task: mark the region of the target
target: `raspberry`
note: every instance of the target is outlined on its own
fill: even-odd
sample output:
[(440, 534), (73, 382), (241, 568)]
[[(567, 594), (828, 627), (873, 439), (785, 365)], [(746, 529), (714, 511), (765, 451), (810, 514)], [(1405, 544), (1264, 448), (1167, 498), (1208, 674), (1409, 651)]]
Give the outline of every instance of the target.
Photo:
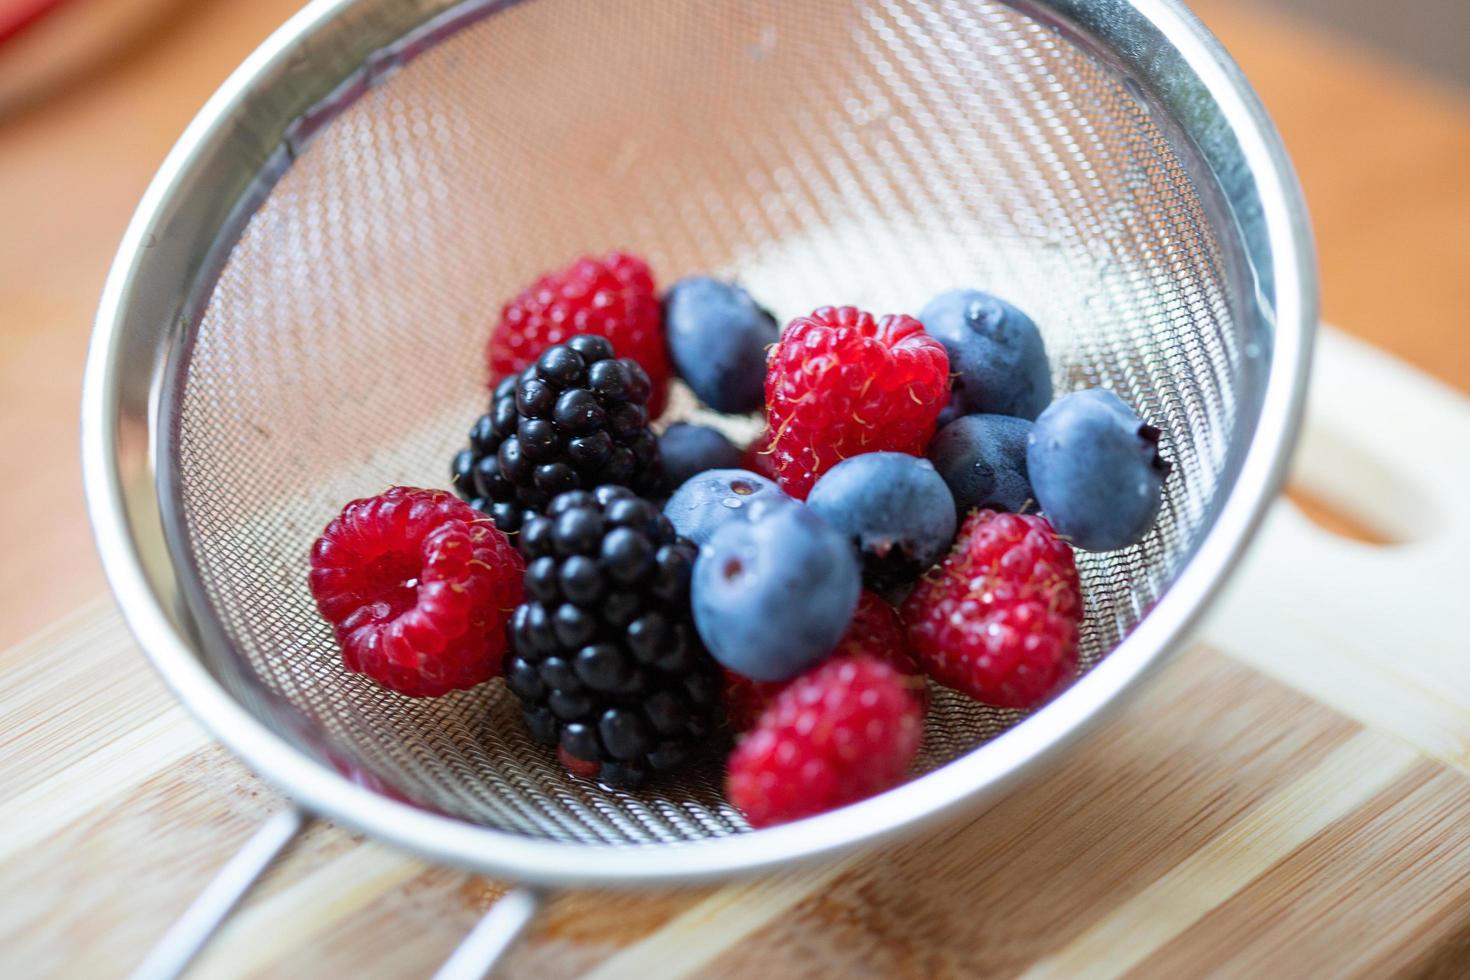
[(1002, 707), (1033, 708), (1048, 700), (1076, 673), (1079, 627), (1083, 617), (1079, 579), (1072, 550), (1042, 517), (978, 511), (965, 520), (951, 553), (923, 578), (902, 608), (911, 647), (931, 677), (982, 702)]
[(751, 443), (744, 453), (740, 467), (775, 481), (777, 477), (773, 454), (770, 450), (772, 439), (769, 429), (764, 429)]
[(872, 796), (901, 782), (917, 753), (922, 732), (923, 706), (892, 666), (863, 655), (832, 658), (790, 682), (729, 757), (726, 797), (743, 812), (752, 826), (761, 827), (809, 816)]
[(908, 646), (905, 629), (897, 611), (875, 593), (865, 590), (860, 595), (852, 623), (834, 651), (834, 655), (863, 655), (886, 662), (905, 676), (922, 678), (922, 672)]
[(780, 485), (788, 494), (804, 500), (814, 481), (839, 461), (861, 453), (892, 450), (921, 456), (948, 397), (948, 357), (943, 346), (925, 333), (921, 322), (902, 314), (878, 318), (852, 307), (825, 307), (793, 321), (769, 356), (765, 388), (768, 423), (773, 433), (769, 446)]
[[(832, 653), (831, 657), (864, 656), (887, 663), (902, 675), (910, 689), (922, 702), (927, 703), (927, 693), (923, 684), (923, 673), (909, 649), (904, 628), (894, 608), (874, 593), (864, 590), (861, 594), (853, 619)], [(743, 732), (754, 726), (761, 713), (791, 681), (761, 682), (725, 669), (724, 699), (726, 718), (735, 732)]]
[(498, 673), (507, 643), (505, 625), (522, 594), (523, 562), (505, 536), (483, 515), (443, 491), (395, 486), (377, 497), (353, 500), (327, 525), (311, 551), (309, 586), (320, 613), (333, 627), (346, 667), (405, 695), (431, 697), (477, 685)]
[(499, 381), (530, 366), (544, 350), (577, 334), (596, 334), (610, 341), (620, 356), (632, 358), (644, 368), (653, 384), (648, 404), (650, 418), (657, 418), (666, 405), (668, 380), (673, 375), (662, 331), (662, 312), (648, 265), (636, 256), (614, 252), (603, 258), (582, 257), (564, 268), (543, 276), (502, 307), (500, 322), (488, 341), (487, 352), (492, 390)]
[(728, 669), (723, 669), (724, 688), (722, 697), (727, 721), (734, 732), (743, 732), (753, 727), (762, 713), (791, 681), (758, 681), (744, 676)]

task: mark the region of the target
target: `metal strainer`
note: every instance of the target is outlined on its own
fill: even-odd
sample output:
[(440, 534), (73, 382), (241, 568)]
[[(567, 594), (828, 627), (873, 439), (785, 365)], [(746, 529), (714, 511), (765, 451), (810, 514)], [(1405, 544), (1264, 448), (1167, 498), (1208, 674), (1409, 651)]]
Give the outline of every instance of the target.
[[(1177, 644), (1242, 548), (1280, 480), (1301, 402), (1316, 311), (1310, 240), (1300, 196), (1274, 131), (1234, 66), (1192, 16), (1170, 0), (730, 0), (588, 1), (317, 0), (272, 37), (209, 102), (162, 167), (126, 235), (103, 297), (86, 379), (83, 443), (89, 503), (107, 573), (132, 630), (181, 699), (236, 753), (301, 807), (432, 858), (536, 886), (680, 883), (746, 873), (867, 843), (993, 795), (1077, 734)], [(577, 254), (615, 246), (645, 254), (663, 282), (696, 270), (735, 276), (784, 319), (831, 302), (910, 313), (940, 289), (975, 284), (1013, 299), (1044, 328), (1059, 390), (1106, 384), (1162, 428), (1174, 469), (1157, 529), (1134, 549), (1081, 558), (1087, 601), (1083, 679), (1030, 719), (937, 691), (915, 780), (876, 799), (796, 824), (752, 833), (720, 796), (717, 769), (637, 793), (602, 791), (564, 777), (553, 757), (524, 738), (510, 696), (498, 682), (433, 701), (402, 698), (347, 672), (304, 587), (309, 543), (343, 502), (395, 483), (445, 485), (447, 462), (484, 404), (481, 346), (500, 302), (524, 282)], [(175, 972), (302, 822), (294, 809), (272, 821), (176, 927), (144, 972)], [(453, 963), (480, 970), (532, 915), (536, 892), (519, 891), (497, 905)]]

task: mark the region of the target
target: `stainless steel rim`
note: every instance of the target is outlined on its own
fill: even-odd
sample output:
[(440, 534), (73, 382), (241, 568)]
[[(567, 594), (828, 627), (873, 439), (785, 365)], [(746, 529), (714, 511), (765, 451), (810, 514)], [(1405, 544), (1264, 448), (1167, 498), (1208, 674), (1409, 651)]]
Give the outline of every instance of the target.
[(309, 113), (333, 92), (344, 101), (400, 62), (373, 56), (417, 28), (418, 44), (505, 3), (452, 3), (445, 0), (316, 0), (273, 35), (238, 69), (195, 118), (154, 179), (128, 228), (105, 286), (88, 360), (82, 407), (82, 456), (88, 506), (104, 568), (130, 629), (176, 694), (208, 729), (259, 774), (308, 810), (437, 860), (538, 884), (629, 885), (693, 882), (831, 855), (989, 800), (1080, 734), (1177, 647), (1235, 563), (1282, 481), (1302, 409), (1317, 311), (1313, 254), (1303, 200), (1278, 137), (1258, 101), (1224, 51), (1192, 16), (1171, 0), (1035, 0), (1017, 5), (1107, 41), (1141, 85), (1167, 106), (1189, 102), (1207, 109), (1186, 133), (1214, 174), (1248, 245), (1268, 262), (1255, 270), (1258, 288), (1272, 298), (1274, 345), (1258, 428), (1228, 498), (1188, 567), (1131, 635), (1068, 692), (1023, 724), (948, 766), (871, 800), (796, 824), (677, 847), (604, 847), (593, 862), (585, 845), (529, 839), (425, 812), (365, 789), (305, 755), (251, 716), (204, 669), (164, 544), (157, 476), (160, 398), (169, 345), (192, 326), (189, 296), (159, 294), (158, 281), (196, 284), (210, 273), (209, 247), (262, 190), (259, 175), (284, 166), (320, 119)]

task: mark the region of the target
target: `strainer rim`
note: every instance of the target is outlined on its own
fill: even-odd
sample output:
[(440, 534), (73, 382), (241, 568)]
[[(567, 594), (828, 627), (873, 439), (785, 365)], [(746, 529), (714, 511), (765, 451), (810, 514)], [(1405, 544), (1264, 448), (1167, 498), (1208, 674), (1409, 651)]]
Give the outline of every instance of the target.
[[(825, 856), (903, 832), (994, 796), (1080, 735), (1174, 650), (1232, 569), (1279, 486), (1299, 426), (1316, 317), (1316, 279), (1305, 208), (1284, 150), (1263, 108), (1219, 43), (1175, 0), (1106, 0), (1138, 12), (1172, 43), (1224, 112), (1259, 189), (1274, 275), (1277, 318), (1259, 419), (1240, 471), (1194, 556), (1135, 630), (1069, 690), (1021, 724), (957, 760), (871, 800), (797, 823), (733, 836), (673, 845), (602, 845), (532, 838), (424, 811), (373, 792), (315, 760), (257, 720), (205, 669), (184, 626), (170, 612), (183, 615), (177, 589), (160, 589), (144, 566), (133, 524), (156, 519), (138, 508), (156, 496), (156, 485), (125, 487), (120, 459), (157, 450), (157, 432), (121, 431), (127, 295), (147, 273), (142, 268), (154, 224), (173, 197), (186, 194), (196, 158), (261, 79), (294, 43), (361, 4), (361, 0), (315, 0), (276, 32), (237, 69), (194, 119), (152, 181), (125, 235), (106, 283), (88, 358), (82, 404), (82, 460), (87, 503), (105, 573), (131, 632), (177, 696), (214, 735), (264, 779), (306, 809), (424, 856), (489, 873), (540, 884), (622, 885), (691, 883)], [(1031, 0), (1065, 15), (1079, 0)], [(128, 407), (157, 425), (157, 405)]]

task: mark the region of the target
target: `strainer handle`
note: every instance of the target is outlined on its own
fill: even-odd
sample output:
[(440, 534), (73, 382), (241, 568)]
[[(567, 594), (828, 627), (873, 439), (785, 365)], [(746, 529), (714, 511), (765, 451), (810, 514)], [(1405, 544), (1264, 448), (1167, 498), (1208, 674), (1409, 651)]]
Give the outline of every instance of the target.
[(478, 980), (488, 975), (534, 919), (545, 900), (547, 894), (531, 887), (522, 886), (514, 888), (498, 899), (435, 974), (433, 980)]
[(309, 819), (304, 812), (289, 805), (268, 819), (216, 875), (150, 952), (131, 976), (131, 980), (171, 980), (180, 976), (281, 852), (305, 827)]

